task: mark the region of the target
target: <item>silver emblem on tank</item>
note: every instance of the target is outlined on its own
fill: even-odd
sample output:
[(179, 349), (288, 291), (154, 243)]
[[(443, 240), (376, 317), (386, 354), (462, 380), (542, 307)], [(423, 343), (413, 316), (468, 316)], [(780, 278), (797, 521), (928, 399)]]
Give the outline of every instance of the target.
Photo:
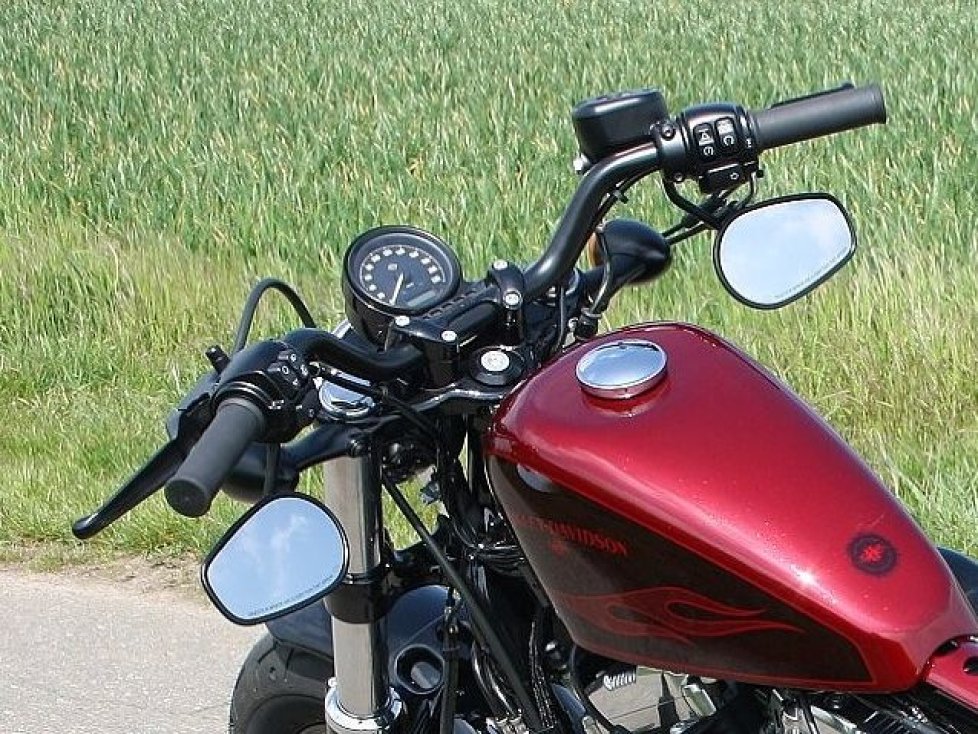
[(634, 338), (619, 340), (604, 344), (589, 351), (581, 357), (576, 366), (577, 380), (585, 392), (596, 397), (607, 399), (626, 399), (634, 397), (656, 386), (665, 377), (667, 360), (665, 351), (652, 341)]

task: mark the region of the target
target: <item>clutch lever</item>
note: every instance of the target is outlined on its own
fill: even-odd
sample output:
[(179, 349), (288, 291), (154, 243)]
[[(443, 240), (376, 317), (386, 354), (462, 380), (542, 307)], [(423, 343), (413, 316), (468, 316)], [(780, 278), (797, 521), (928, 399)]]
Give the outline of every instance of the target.
[(171, 415), (167, 423), (167, 428), (172, 437), (162, 448), (113, 495), (93, 513), (75, 521), (72, 526), (72, 533), (76, 538), (84, 540), (92, 537), (154, 494), (174, 475), (212, 418), (209, 388), (217, 377), (212, 373), (200, 381)]

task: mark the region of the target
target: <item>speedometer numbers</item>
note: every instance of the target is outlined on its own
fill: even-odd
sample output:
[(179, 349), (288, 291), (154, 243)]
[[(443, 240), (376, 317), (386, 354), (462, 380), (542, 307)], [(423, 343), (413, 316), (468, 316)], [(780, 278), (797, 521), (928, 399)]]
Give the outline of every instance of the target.
[(458, 289), (461, 277), (460, 269), (456, 256), (443, 241), (422, 230), (403, 225), (373, 229), (361, 235), (351, 244), (344, 261), (343, 285), (348, 318), (357, 330), (376, 341), (381, 340), (390, 321), (398, 315), (418, 315), (450, 298)]
[(448, 280), (444, 265), (414, 245), (394, 245), (375, 248), (367, 255), (362, 264), (358, 276), (364, 290), (378, 302), (401, 308), (421, 308), (437, 302)]

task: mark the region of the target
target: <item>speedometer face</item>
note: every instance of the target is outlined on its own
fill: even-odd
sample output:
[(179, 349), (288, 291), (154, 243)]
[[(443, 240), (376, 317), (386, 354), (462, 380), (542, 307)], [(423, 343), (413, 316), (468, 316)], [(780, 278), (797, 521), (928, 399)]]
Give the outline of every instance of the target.
[(431, 254), (412, 244), (391, 243), (374, 248), (367, 253), (360, 267), (359, 279), (363, 289), (377, 301), (402, 309), (420, 309), (434, 304), (445, 291), (449, 279), (445, 264)]
[(392, 226), (371, 230), (359, 236), (351, 245), (345, 257), (343, 282), (348, 317), (358, 330), (376, 340), (381, 338), (392, 318), (398, 315), (419, 315), (451, 298), (459, 288), (461, 273), (457, 259), (448, 245), (429, 233), (412, 227)]

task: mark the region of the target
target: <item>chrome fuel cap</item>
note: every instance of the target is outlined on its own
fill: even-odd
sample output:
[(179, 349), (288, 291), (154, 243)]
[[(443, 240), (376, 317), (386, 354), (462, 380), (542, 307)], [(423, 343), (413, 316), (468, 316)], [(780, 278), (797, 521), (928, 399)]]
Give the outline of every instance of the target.
[(666, 352), (655, 343), (641, 339), (624, 339), (604, 344), (589, 351), (577, 361), (576, 377), (583, 390), (593, 396), (606, 399), (628, 399), (643, 393), (661, 382), (666, 373)]

